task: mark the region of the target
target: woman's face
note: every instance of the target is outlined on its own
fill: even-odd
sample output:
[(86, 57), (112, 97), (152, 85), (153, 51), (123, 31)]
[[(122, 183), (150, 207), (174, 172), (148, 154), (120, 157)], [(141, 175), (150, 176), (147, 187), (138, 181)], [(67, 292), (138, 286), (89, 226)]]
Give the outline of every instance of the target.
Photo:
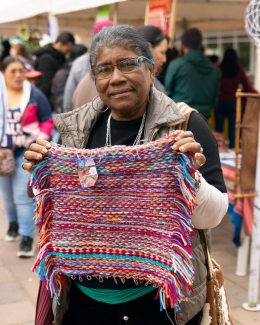
[(17, 90), (22, 89), (24, 78), (25, 80), (25, 70), (23, 64), (19, 62), (14, 62), (10, 64), (9, 64), (3, 73), (4, 77), (6, 82), (7, 88)]
[[(142, 116), (146, 108), (149, 92), (151, 87), (154, 83), (154, 68), (152, 64), (149, 69), (143, 62), (133, 72), (126, 74), (123, 73), (115, 66), (111, 77), (107, 79), (97, 79), (96, 84), (99, 95), (102, 101), (111, 109), (113, 118), (124, 120), (134, 119)], [(106, 64), (113, 65), (127, 58), (137, 58), (138, 56), (136, 53), (123, 47), (106, 47), (100, 51), (97, 57), (96, 63), (96, 67)]]
[(161, 41), (161, 43), (154, 48), (153, 49), (153, 54), (155, 62), (155, 69), (160, 69), (166, 61), (166, 52), (168, 48), (168, 43), (166, 39), (165, 39)]

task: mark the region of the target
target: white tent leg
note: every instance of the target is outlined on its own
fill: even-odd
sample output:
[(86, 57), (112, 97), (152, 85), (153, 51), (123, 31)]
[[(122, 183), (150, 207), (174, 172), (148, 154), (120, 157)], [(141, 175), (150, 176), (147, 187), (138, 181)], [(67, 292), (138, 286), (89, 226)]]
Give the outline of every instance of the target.
[(242, 244), (238, 249), (237, 259), (236, 274), (238, 276), (246, 276), (247, 274), (248, 261), (250, 246), (250, 236), (246, 236), (243, 240)]
[(251, 247), (250, 264), (249, 285), (248, 298), (248, 302), (242, 305), (243, 308), (249, 311), (260, 311), (260, 304), (258, 304), (258, 293), (259, 281), (260, 259), (260, 133), (259, 131), (258, 140), (257, 162), (256, 171), (256, 196), (254, 200), (254, 222), (252, 236)]
[(243, 308), (249, 311), (260, 311), (260, 304), (258, 304), (258, 295), (259, 279), (260, 257), (260, 211), (255, 206), (254, 211), (254, 223), (252, 237), (251, 249), (250, 264), (249, 285), (248, 298), (248, 302), (241, 305)]
[(49, 22), (50, 36), (52, 43), (56, 43), (55, 42), (58, 36), (59, 32), (59, 27), (58, 20), (57, 16), (56, 16), (51, 13), (49, 13)]

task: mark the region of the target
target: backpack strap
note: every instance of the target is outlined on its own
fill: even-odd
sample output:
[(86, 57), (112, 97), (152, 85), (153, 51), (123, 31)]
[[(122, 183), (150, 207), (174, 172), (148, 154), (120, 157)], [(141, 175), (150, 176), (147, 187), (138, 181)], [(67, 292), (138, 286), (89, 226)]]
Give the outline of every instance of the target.
[(175, 130), (179, 130), (186, 131), (187, 129), (188, 122), (190, 117), (190, 114), (193, 112), (198, 112), (197, 110), (192, 108), (185, 103), (183, 102), (178, 102), (180, 103), (176, 103), (177, 108), (182, 112), (185, 117), (185, 121), (179, 124), (174, 127)]

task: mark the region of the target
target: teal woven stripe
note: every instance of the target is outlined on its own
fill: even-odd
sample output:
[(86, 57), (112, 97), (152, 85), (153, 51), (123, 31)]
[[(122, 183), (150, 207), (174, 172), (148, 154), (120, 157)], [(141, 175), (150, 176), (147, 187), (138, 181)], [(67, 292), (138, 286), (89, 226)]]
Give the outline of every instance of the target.
[(85, 287), (74, 281), (73, 283), (86, 295), (93, 299), (98, 301), (101, 302), (109, 304), (116, 304), (128, 302), (132, 300), (136, 299), (156, 289), (152, 286), (141, 287), (125, 289), (121, 290), (103, 289), (96, 289)]
[(116, 255), (102, 254), (103, 253), (97, 254), (72, 254), (52, 252), (51, 255), (62, 256), (60, 257), (68, 258), (71, 260), (73, 258), (77, 259), (80, 258), (93, 258), (93, 257), (102, 259), (106, 258), (111, 259), (122, 259), (134, 261), (140, 260), (138, 261), (143, 261), (156, 265), (163, 267), (168, 270), (172, 270), (172, 268), (168, 266), (163, 263), (158, 262), (151, 259), (140, 257), (120, 255)]

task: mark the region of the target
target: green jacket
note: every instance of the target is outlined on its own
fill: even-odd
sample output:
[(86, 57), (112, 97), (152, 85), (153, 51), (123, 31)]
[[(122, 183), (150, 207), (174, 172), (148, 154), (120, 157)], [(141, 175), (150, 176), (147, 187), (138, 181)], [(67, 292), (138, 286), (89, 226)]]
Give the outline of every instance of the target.
[[(150, 141), (161, 138), (176, 129), (186, 129), (189, 115), (192, 110), (183, 103), (177, 105), (169, 98), (161, 92), (155, 89), (148, 107), (146, 121), (144, 131), (144, 137)], [(81, 107), (72, 111), (66, 113), (55, 115), (54, 120), (57, 128), (61, 135), (63, 145), (67, 147), (86, 148), (89, 136), (94, 125), (102, 113), (96, 112), (92, 107), (91, 102)], [(205, 264), (205, 255), (201, 244), (199, 235), (197, 233), (192, 239), (192, 246), (194, 259), (193, 262), (195, 270), (194, 289), (188, 301), (181, 303), (181, 311), (175, 314), (175, 320), (178, 325), (185, 325), (186, 322), (193, 317), (203, 308), (206, 298), (206, 288), (207, 270)], [(54, 318), (53, 325), (62, 325), (62, 319), (68, 308), (69, 303), (68, 296), (71, 284), (71, 279), (66, 276), (66, 288), (62, 290), (60, 301), (60, 305), (57, 304), (55, 299), (53, 299), (53, 308)], [(95, 101), (94, 105), (97, 110), (102, 111), (107, 106), (99, 99)]]
[(170, 97), (176, 102), (183, 102), (199, 111), (203, 115), (208, 119), (210, 115), (210, 109), (216, 107), (219, 92), (221, 73), (219, 69), (213, 65), (205, 55), (201, 51), (191, 50), (182, 57), (175, 60), (170, 63), (166, 73), (165, 84), (166, 91), (169, 97)]

